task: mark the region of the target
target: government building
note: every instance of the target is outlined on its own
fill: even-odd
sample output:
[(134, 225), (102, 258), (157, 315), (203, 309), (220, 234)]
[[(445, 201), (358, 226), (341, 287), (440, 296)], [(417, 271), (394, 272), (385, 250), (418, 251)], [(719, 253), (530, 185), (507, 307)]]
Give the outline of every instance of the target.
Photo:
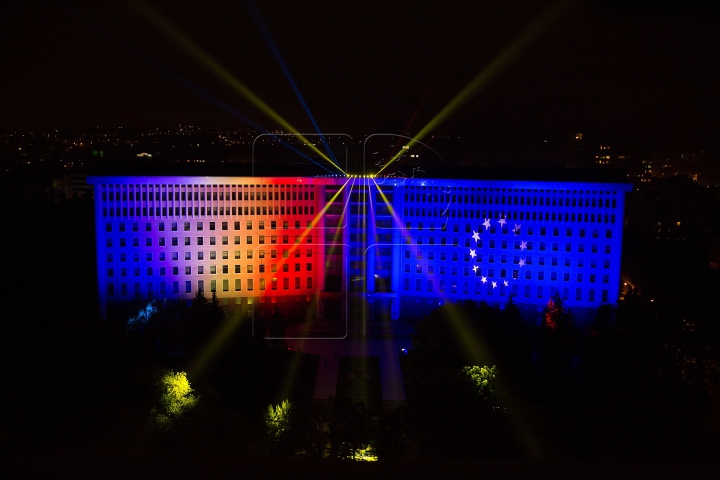
[(622, 176), (568, 169), (559, 174), (551, 172), (482, 171), (459, 178), (402, 178), (358, 175), (317, 177), (147, 176), (95, 176), (87, 179), (94, 188), (99, 298), (102, 309), (140, 297), (163, 299), (192, 298), (198, 290), (216, 293), (226, 307), (262, 317), (277, 311), (286, 316), (332, 320), (360, 315), (364, 318), (419, 318), (443, 303), (471, 299), (503, 307), (511, 299), (527, 317), (536, 316), (556, 292), (574, 313), (590, 315), (599, 305), (618, 301), (625, 195), (632, 187)]

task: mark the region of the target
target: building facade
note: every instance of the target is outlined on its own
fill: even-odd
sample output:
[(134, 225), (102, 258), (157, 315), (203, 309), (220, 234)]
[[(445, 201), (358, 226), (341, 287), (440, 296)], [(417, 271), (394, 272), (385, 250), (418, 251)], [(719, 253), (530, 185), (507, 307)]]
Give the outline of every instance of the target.
[(140, 297), (165, 298), (193, 297), (198, 290), (214, 291), (227, 306), (238, 306), (251, 314), (265, 315), (276, 309), (289, 315), (331, 319), (347, 318), (349, 305), (361, 305), (365, 317), (420, 317), (442, 302), (470, 299), (501, 306), (511, 300), (529, 315), (542, 310), (550, 297), (558, 292), (574, 312), (589, 311), (618, 299), (625, 194), (632, 186), (623, 182), (486, 179), (405, 179), (364, 176), (320, 177), (123, 177), (90, 177), (95, 199), (99, 294), (102, 307)]

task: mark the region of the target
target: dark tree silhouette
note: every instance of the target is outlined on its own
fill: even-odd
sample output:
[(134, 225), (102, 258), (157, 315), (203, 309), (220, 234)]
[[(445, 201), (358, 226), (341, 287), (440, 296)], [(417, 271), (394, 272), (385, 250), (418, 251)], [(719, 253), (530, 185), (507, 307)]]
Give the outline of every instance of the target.
[(282, 318), (277, 307), (276, 307), (270, 322), (266, 331), (266, 336), (270, 339), (268, 344), (272, 347), (280, 347), (286, 349), (288, 348), (288, 343), (284, 340), (285, 334), (282, 322)]

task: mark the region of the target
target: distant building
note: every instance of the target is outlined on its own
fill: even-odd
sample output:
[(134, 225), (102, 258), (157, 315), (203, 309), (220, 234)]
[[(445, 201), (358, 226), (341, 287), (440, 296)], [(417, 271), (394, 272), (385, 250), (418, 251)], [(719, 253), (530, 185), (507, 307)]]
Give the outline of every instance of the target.
[(478, 172), (475, 179), (409, 179), (360, 177), (92, 177), (87, 180), (95, 189), (99, 297), (102, 305), (131, 300), (138, 295), (161, 298), (193, 297), (198, 289), (215, 292), (227, 304), (265, 317), (277, 307), (286, 314), (333, 319), (347, 317), (349, 301), (363, 299), (367, 314), (378, 318), (420, 317), (444, 302), (470, 299), (502, 306), (511, 299), (529, 316), (535, 315), (557, 291), (575, 313), (581, 314), (618, 299), (625, 195), (632, 188), (622, 178), (570, 170), (570, 178), (555, 177), (552, 170), (539, 175), (516, 172)]

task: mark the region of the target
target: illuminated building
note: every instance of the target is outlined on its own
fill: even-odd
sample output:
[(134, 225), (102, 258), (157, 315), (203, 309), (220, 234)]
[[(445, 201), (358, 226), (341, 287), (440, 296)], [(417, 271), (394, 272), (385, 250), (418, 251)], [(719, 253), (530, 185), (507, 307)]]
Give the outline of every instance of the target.
[(225, 304), (265, 315), (276, 308), (284, 313), (334, 319), (346, 316), (347, 298), (364, 298), (370, 317), (422, 316), (442, 302), (471, 299), (503, 306), (510, 298), (527, 314), (539, 311), (557, 291), (574, 312), (588, 311), (618, 298), (625, 193), (632, 187), (624, 181), (602, 179), (593, 171), (589, 180), (578, 175), (563, 180), (490, 178), (480, 179), (412, 179), (359, 177), (90, 177), (95, 190), (99, 293), (101, 305), (131, 300), (139, 295), (160, 298), (193, 297), (198, 290), (215, 291)]

